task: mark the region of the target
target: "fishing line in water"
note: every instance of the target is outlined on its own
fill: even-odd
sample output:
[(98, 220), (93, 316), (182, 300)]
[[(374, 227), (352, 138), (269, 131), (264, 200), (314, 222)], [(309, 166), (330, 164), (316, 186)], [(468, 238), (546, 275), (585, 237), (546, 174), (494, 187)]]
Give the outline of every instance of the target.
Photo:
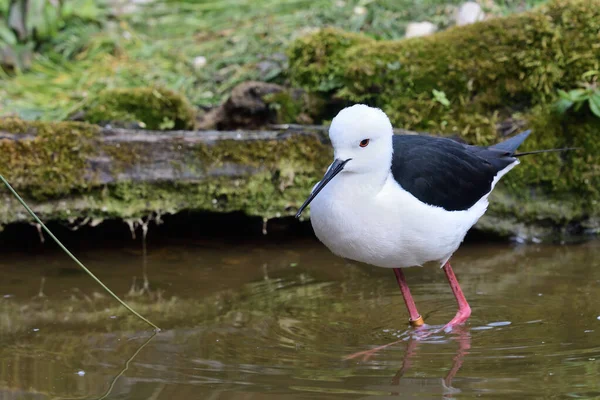
[(106, 291), (122, 305), (128, 310), (140, 319), (154, 328), (156, 332), (160, 332), (160, 328), (138, 313), (114, 293), (98, 278), (73, 255), (53, 234), (37, 216), (9, 183), (0, 173), (0, 179), (26, 210), (44, 230), (59, 246), (70, 258), (74, 261), (93, 279)]

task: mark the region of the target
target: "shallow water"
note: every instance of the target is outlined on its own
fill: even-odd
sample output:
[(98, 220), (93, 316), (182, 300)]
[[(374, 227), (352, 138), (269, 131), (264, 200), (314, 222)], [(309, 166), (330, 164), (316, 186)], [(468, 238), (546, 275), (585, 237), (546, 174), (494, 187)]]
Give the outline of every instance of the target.
[[(149, 247), (145, 260), (139, 246), (78, 252), (79, 257), (109, 285), (164, 329), (154, 337), (144, 324), (127, 315), (65, 256), (55, 250), (38, 253), (2, 253), (0, 264), (0, 399), (197, 399), (351, 398), (372, 399), (399, 398), (600, 398), (600, 241), (568, 246), (464, 245), (453, 259), (453, 265), (474, 313), (467, 325), (451, 333), (434, 334), (422, 341), (411, 338), (406, 311), (392, 272), (338, 259), (313, 239), (291, 241), (243, 243), (198, 241)], [(433, 266), (405, 271), (415, 299), (427, 323), (437, 328), (454, 316), (456, 306), (442, 271)], [(367, 358), (343, 359), (350, 354), (393, 342), (397, 342)], [(148, 279), (144, 291), (144, 264)]]

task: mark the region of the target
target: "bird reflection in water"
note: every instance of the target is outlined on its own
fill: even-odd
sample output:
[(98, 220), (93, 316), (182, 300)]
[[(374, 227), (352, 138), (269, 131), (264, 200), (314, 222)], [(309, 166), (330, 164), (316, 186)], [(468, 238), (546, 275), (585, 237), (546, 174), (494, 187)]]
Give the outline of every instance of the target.
[[(368, 399), (383, 399), (400, 397), (404, 399), (415, 397), (421, 399), (428, 395), (438, 399), (440, 395), (442, 399), (453, 398), (460, 390), (452, 386), (453, 380), (462, 366), (465, 358), (471, 348), (471, 337), (468, 327), (461, 326), (454, 329), (451, 341), (457, 344), (456, 352), (452, 358), (450, 369), (443, 378), (417, 377), (406, 377), (407, 373), (412, 368), (413, 362), (419, 351), (424, 346), (429, 346), (440, 343), (439, 339), (431, 337), (426, 341), (414, 336), (408, 336), (408, 340), (404, 338), (390, 344), (373, 349), (378, 351), (385, 347), (389, 347), (394, 344), (406, 341), (406, 348), (402, 361), (402, 366), (391, 380), (390, 385), (379, 385), (367, 389), (382, 392), (389, 392), (390, 396), (369, 396)], [(374, 356), (375, 352), (371, 350), (367, 352), (356, 353), (344, 359), (354, 359), (361, 358), (364, 362)]]

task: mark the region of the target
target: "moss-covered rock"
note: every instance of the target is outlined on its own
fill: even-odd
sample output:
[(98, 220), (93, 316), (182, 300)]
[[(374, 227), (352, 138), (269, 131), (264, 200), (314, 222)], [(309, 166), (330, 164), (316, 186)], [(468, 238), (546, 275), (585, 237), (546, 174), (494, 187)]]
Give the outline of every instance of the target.
[(503, 179), (499, 188), (512, 196), (511, 202), (491, 202), (491, 212), (522, 215), (521, 219), (537, 220), (549, 218), (560, 224), (567, 222), (564, 213), (522, 206), (528, 202), (563, 201), (570, 205), (572, 213), (584, 219), (591, 215), (600, 216), (600, 120), (585, 109), (576, 114), (559, 115), (552, 111), (558, 89), (571, 90), (583, 80), (582, 74), (600, 68), (600, 0), (555, 0), (530, 12), (490, 20), (463, 27), (455, 27), (428, 37), (391, 41), (378, 41), (330, 29), (303, 38), (294, 43), (289, 50), (291, 79), (294, 84), (314, 93), (326, 93), (330, 96), (353, 102), (362, 102), (382, 108), (397, 127), (458, 136), (470, 143), (485, 145), (501, 140), (504, 134), (520, 129), (531, 128), (533, 132), (521, 150), (579, 146), (582, 151), (536, 155), (522, 159), (522, 164)]
[(194, 128), (196, 114), (195, 110), (183, 95), (160, 87), (144, 87), (140, 88), (108, 89), (102, 92), (86, 106), (84, 113), (84, 120), (91, 123), (122, 122), (132, 122), (140, 124), (144, 128), (154, 130), (182, 130)]

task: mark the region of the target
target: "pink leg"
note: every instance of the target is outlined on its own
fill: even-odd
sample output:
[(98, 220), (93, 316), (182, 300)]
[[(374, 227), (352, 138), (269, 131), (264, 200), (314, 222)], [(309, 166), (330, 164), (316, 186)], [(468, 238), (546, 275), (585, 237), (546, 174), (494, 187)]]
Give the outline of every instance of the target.
[(400, 268), (393, 268), (399, 286), (410, 317), (409, 322), (411, 326), (416, 327), (421, 326), (425, 323), (423, 319), (417, 310), (416, 306), (411, 294), (407, 283), (403, 273)]
[(456, 315), (449, 323), (444, 326), (444, 330), (447, 331), (451, 330), (453, 326), (458, 325), (463, 323), (470, 317), (471, 313), (471, 309), (460, 287), (455, 275), (449, 262), (447, 262), (443, 268), (454, 295), (457, 301), (458, 305), (458, 310)]

